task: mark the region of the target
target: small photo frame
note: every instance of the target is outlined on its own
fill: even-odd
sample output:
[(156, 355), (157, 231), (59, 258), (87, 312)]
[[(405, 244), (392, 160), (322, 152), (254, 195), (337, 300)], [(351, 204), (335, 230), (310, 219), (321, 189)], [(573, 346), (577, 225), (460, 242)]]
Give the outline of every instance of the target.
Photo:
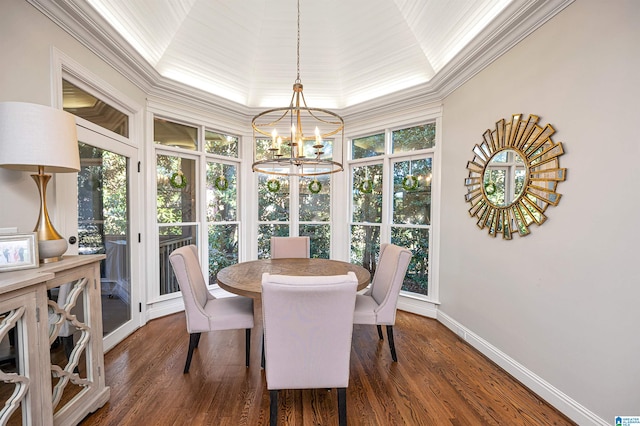
[(35, 233), (0, 235), (0, 272), (22, 269), (35, 268), (39, 266), (38, 248), (37, 239), (37, 234)]

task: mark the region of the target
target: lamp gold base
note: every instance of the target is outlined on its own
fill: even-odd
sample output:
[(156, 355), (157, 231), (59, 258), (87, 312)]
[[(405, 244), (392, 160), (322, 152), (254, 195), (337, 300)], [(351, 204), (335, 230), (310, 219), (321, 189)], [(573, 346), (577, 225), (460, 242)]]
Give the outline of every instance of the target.
[(44, 173), (44, 168), (40, 166), (37, 174), (31, 175), (35, 182), (38, 188), (40, 196), (40, 211), (37, 224), (34, 230), (38, 236), (38, 255), (41, 263), (50, 263), (58, 261), (62, 259), (62, 255), (66, 252), (68, 245), (66, 240), (56, 231), (51, 222), (49, 216), (46, 203), (46, 188), (51, 176)]

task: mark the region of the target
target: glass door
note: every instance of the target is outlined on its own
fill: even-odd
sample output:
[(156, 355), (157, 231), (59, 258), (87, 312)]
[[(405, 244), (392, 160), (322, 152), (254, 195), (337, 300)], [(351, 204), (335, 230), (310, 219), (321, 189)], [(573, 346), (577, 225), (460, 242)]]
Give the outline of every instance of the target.
[[(136, 219), (132, 212), (132, 201), (138, 198), (133, 196), (138, 176), (137, 170), (133, 171), (133, 164), (137, 164), (137, 150), (80, 126), (78, 132), (81, 171), (77, 174), (75, 226), (76, 244), (70, 244), (68, 253), (81, 255), (98, 254), (105, 254), (106, 258), (101, 262), (100, 271), (104, 348), (108, 350), (140, 326), (139, 301), (137, 278), (139, 273), (136, 263), (131, 261), (137, 256), (137, 235), (132, 236), (132, 222)], [(73, 235), (73, 228), (68, 235)]]

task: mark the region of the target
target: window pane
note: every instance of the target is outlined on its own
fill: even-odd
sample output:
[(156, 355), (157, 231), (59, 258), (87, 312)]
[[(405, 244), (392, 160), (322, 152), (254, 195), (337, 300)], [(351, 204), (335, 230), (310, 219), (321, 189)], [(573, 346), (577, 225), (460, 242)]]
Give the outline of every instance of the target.
[(409, 265), (402, 288), (402, 290), (428, 295), (429, 240), (429, 229), (405, 228), (393, 227), (392, 232), (391, 243), (410, 249), (413, 255), (412, 259)]
[(328, 259), (330, 255), (330, 225), (314, 225), (309, 224), (305, 225), (301, 225), (299, 229), (299, 236), (308, 236), (310, 239), (310, 258), (323, 258)]
[(63, 109), (68, 112), (122, 136), (129, 137), (129, 116), (116, 109), (71, 83), (63, 79)]
[(230, 265), (238, 263), (238, 225), (234, 224), (225, 224), (223, 225), (209, 225), (208, 232), (208, 245), (209, 263), (208, 267), (209, 273), (209, 284), (216, 284), (216, 275), (219, 270)]
[(238, 157), (238, 138), (234, 136), (226, 135), (215, 132), (209, 130), (205, 130), (205, 151), (208, 153), (222, 155), (232, 157)]
[(271, 176), (260, 174), (258, 180), (258, 221), (289, 221), (289, 179), (285, 178)]
[(333, 156), (334, 139), (324, 139), (318, 141), (318, 145), (322, 145), (322, 148), (314, 148), (316, 141), (306, 141), (304, 144), (304, 155), (307, 157), (314, 158), (318, 156), (318, 151), (320, 154), (318, 158), (332, 160)]
[(330, 221), (330, 175), (322, 175), (315, 178), (300, 179), (300, 184), (299, 201), (300, 207), (299, 220), (303, 221), (326, 222)]
[(197, 128), (184, 125), (158, 118), (154, 118), (154, 142), (157, 144), (181, 148), (189, 150), (198, 150), (197, 137)]
[(289, 224), (263, 224), (258, 226), (258, 258), (261, 259), (270, 258), (270, 240), (271, 236), (289, 236)]
[(377, 164), (358, 167), (353, 168), (353, 211), (352, 222), (359, 222), (380, 223), (382, 219), (382, 164)]
[(392, 132), (392, 143), (393, 147), (392, 152), (394, 153), (418, 150), (422, 149), (431, 148), (435, 145), (435, 123), (430, 123), (430, 124), (403, 129)]
[(365, 158), (372, 157), (384, 154), (384, 133), (369, 136), (352, 140), (352, 159)]
[(485, 192), (490, 202), (497, 206), (506, 206), (505, 181), (507, 173), (507, 169), (489, 168), (488, 166), (484, 174), (484, 182)]
[(400, 224), (419, 224), (423, 225), (430, 224), (431, 190), (431, 158), (417, 160), (398, 162), (394, 164), (393, 205), (393, 223)]
[(352, 225), (351, 228), (351, 234), (352, 240), (351, 245), (350, 262), (361, 265), (365, 268), (370, 271), (372, 276), (374, 275), (377, 262), (377, 258), (380, 247), (380, 226), (374, 226)]
[(526, 178), (526, 170), (523, 168), (517, 168), (515, 171), (515, 194), (514, 198), (518, 196), (522, 193), (524, 187), (524, 183)]
[(207, 189), (206, 193), (207, 217), (208, 222), (237, 221), (237, 168), (235, 165), (212, 163), (208, 161), (206, 175)]
[(196, 169), (194, 160), (171, 156), (161, 155), (157, 155), (157, 221), (161, 223), (170, 223), (191, 222), (195, 221), (195, 185)]
[(291, 147), (285, 143), (279, 142), (274, 145), (272, 139), (262, 138), (256, 138), (256, 148), (255, 156), (256, 160), (272, 159), (276, 155), (280, 155), (284, 157), (289, 157), (291, 154)]
[(160, 276), (160, 295), (172, 293), (179, 291), (179, 287), (172, 268), (169, 261), (169, 256), (171, 252), (180, 247), (192, 244), (197, 244), (196, 237), (198, 228), (194, 225), (188, 225), (186, 226), (160, 226), (159, 231), (159, 254)]
[(495, 162), (506, 163), (508, 158), (508, 152), (507, 150), (497, 153), (491, 160), (491, 162)]

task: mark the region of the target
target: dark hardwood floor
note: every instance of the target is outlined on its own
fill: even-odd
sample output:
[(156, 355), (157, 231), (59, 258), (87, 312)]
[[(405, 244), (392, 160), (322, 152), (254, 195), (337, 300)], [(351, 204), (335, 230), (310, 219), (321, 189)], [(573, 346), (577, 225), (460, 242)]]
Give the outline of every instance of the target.
[[(387, 341), (379, 342), (375, 326), (354, 326), (350, 381), (347, 393), (348, 424), (356, 425), (574, 425), (571, 421), (532, 393), (437, 321), (400, 311), (394, 328), (398, 362), (392, 363)], [(105, 355), (107, 384), (111, 387), (111, 401), (81, 422), (82, 426), (99, 425), (268, 425), (269, 397), (260, 363), (262, 326), (260, 319), (253, 330), (250, 368), (244, 366), (244, 330), (234, 330), (203, 334), (188, 374), (182, 374), (188, 345), (184, 314), (180, 313), (151, 321)], [(280, 392), (279, 425), (338, 425), (336, 390), (299, 390)]]

